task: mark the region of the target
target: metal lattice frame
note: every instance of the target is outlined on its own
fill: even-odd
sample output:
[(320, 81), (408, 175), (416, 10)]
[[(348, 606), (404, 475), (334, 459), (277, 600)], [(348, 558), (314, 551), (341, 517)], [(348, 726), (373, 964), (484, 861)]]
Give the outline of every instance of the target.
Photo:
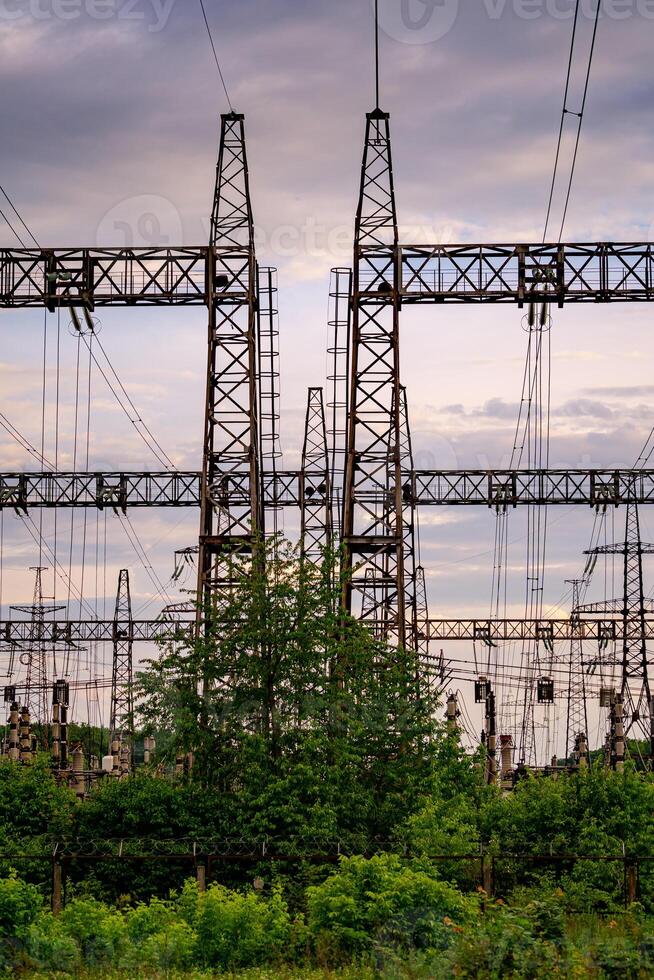
[(335, 268), (331, 270), (328, 362), (329, 366), (327, 379), (330, 384), (330, 399), (327, 405), (329, 417), (328, 440), (330, 463), (330, 480), (333, 497), (332, 511), (334, 524), (340, 539), (343, 530), (342, 515), (342, 493), (346, 461), (347, 432), (349, 413), (349, 401), (352, 293), (352, 269)]
[[(612, 642), (622, 643), (624, 634), (623, 617), (608, 615), (600, 617), (589, 617), (549, 619), (429, 619), (426, 624), (428, 638), (431, 642), (456, 641), (485, 644), (539, 639), (542, 643), (569, 642), (574, 634), (586, 642), (599, 644), (602, 649)], [(60, 620), (45, 621), (39, 629), (39, 634), (48, 646), (70, 647), (99, 642), (114, 642), (114, 620)], [(132, 620), (132, 642), (152, 642), (182, 639), (195, 625), (187, 618), (177, 619)], [(31, 619), (0, 620), (0, 641), (5, 647), (17, 648), (33, 641), (34, 631)], [(654, 613), (646, 610), (643, 629), (646, 641), (654, 641)]]
[[(623, 555), (623, 593), (621, 602), (622, 624), (621, 636), (622, 662), (621, 692), (624, 714), (624, 726), (625, 736), (636, 725), (650, 744), (650, 755), (654, 760), (654, 731), (650, 685), (647, 642), (652, 637), (648, 627), (647, 617), (650, 605), (644, 594), (643, 571), (643, 555), (654, 554), (654, 544), (643, 544), (641, 537), (638, 504), (633, 493), (627, 504), (625, 527), (625, 538), (623, 543), (600, 546), (587, 553), (598, 555)], [(607, 609), (615, 609), (619, 603), (618, 599), (607, 603), (601, 603), (585, 608), (605, 614)]]
[[(280, 444), (280, 366), (279, 343), (279, 319), (277, 305), (277, 270), (271, 267), (259, 268), (257, 280), (258, 288), (257, 317), (257, 375), (260, 478), (265, 468), (267, 477), (275, 487), (277, 481), (277, 467), (282, 455)], [(279, 514), (281, 505), (273, 496), (265, 494), (261, 489), (261, 500), (263, 511), (263, 530), (274, 535), (279, 531)]]
[(319, 562), (327, 549), (331, 548), (333, 539), (332, 524), (332, 500), (325, 414), (322, 388), (309, 388), (302, 455), (302, 466), (300, 486), (301, 531), (300, 535), (302, 555), (310, 561)]
[[(50, 720), (48, 699), (49, 689), (48, 662), (48, 634), (51, 623), (45, 619), (47, 615), (63, 610), (64, 606), (44, 605), (42, 573), (48, 569), (42, 566), (34, 566), (30, 570), (35, 572), (35, 578), (32, 605), (12, 605), (11, 610), (31, 616), (27, 622), (26, 649), (21, 652), (20, 658), (25, 667), (24, 705), (33, 720), (47, 726)], [(14, 664), (12, 656), (9, 674)]]
[(578, 743), (578, 738), (581, 734), (587, 739), (588, 727), (586, 687), (586, 665), (584, 661), (583, 642), (574, 626), (576, 618), (579, 614), (579, 590), (582, 583), (578, 580), (572, 580), (573, 591), (571, 624), (572, 632), (570, 643), (568, 694), (566, 729), (566, 750), (572, 758)]
[(125, 568), (119, 572), (113, 627), (113, 651), (110, 723), (111, 742), (127, 743), (133, 749), (134, 729), (133, 681), (133, 625), (129, 576), (129, 571)]
[[(417, 542), (417, 523), (418, 517), (415, 502), (406, 485), (406, 478), (410, 478), (413, 471), (413, 454), (406, 387), (402, 386), (400, 392), (400, 462), (402, 474), (402, 522), (404, 577), (404, 604), (407, 621), (406, 642), (414, 652), (419, 653), (421, 646), (428, 646), (428, 640), (420, 635), (418, 604), (418, 586), (417, 581), (419, 561)], [(426, 589), (423, 589), (423, 597), (426, 604)], [(415, 664), (418, 670), (419, 658)]]
[[(363, 292), (376, 293), (381, 278), (392, 280), (394, 267), (398, 267), (399, 293), (403, 304), (482, 303), (569, 303), (648, 302), (654, 300), (654, 245), (648, 242), (624, 243), (411, 245), (384, 247), (374, 261), (363, 263), (359, 287)], [(89, 309), (105, 306), (206, 305), (207, 278), (215, 262), (210, 248), (186, 247), (0, 249), (0, 308), (49, 308), (79, 306), (81, 297)], [(366, 206), (369, 217), (365, 230), (371, 239), (386, 217), (387, 208), (373, 180), (368, 182)], [(383, 141), (383, 119), (372, 120)], [(219, 216), (216, 211), (213, 224), (216, 229)]]
[[(231, 580), (231, 556), (238, 551), (250, 551), (257, 536), (263, 532), (263, 508), (260, 489), (257, 371), (257, 273), (243, 116), (232, 112), (223, 116), (211, 228), (211, 246), (215, 262), (207, 287), (209, 312), (208, 358), (203, 469), (201, 487), (201, 520), (198, 566), (198, 594), (207, 603), (218, 589), (229, 588)], [(241, 495), (232, 494), (231, 480), (236, 474), (247, 479)]]
[[(640, 505), (654, 504), (654, 470), (482, 470), (406, 471), (403, 466), (402, 493), (415, 507), (480, 506), (501, 510), (535, 504), (598, 507), (626, 505), (629, 494)], [(112, 508), (124, 511), (129, 508), (182, 507), (200, 507), (202, 473), (189, 471), (47, 472), (0, 472), (0, 506), (24, 512), (32, 508)], [(300, 472), (283, 470), (267, 465), (262, 475), (262, 490), (265, 510), (289, 506), (300, 507)], [(237, 502), (248, 502), (249, 474), (241, 471), (224, 478), (225, 492)], [(328, 434), (331, 486), (337, 489), (332, 477), (342, 477), (343, 448), (336, 449), (339, 461), (335, 464), (330, 420)]]
[(389, 115), (378, 109), (367, 116), (360, 194), (356, 221), (353, 278), (353, 311), (347, 455), (343, 512), (343, 539), (347, 577), (344, 596), (345, 607), (356, 614), (360, 608), (361, 591), (372, 579), (375, 596), (371, 619), (389, 624), (387, 638), (404, 647), (406, 642), (405, 576), (403, 546), (400, 441), (399, 324), (399, 275), (392, 259), (398, 238), (390, 140)]

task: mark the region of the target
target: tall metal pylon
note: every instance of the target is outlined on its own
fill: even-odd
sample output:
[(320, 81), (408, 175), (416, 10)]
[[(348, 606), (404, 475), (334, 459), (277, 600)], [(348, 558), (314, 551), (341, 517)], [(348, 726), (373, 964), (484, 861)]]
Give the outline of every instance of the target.
[(53, 614), (66, 608), (64, 605), (45, 605), (42, 584), (42, 573), (48, 569), (42, 566), (29, 567), (35, 574), (33, 601), (31, 605), (12, 605), (11, 610), (30, 615), (29, 648), (21, 656), (21, 662), (26, 666), (24, 705), (28, 710), (32, 719), (46, 726), (49, 721), (48, 652), (48, 644), (46, 638), (46, 627), (50, 625), (46, 620), (46, 614)]
[(569, 580), (573, 590), (572, 601), (571, 626), (573, 627), (570, 643), (569, 670), (566, 734), (565, 749), (571, 759), (574, 756), (580, 735), (586, 740), (588, 735), (588, 724), (585, 673), (585, 665), (583, 655), (583, 642), (578, 627), (574, 628), (578, 623), (580, 599), (580, 586), (584, 585), (584, 580)]
[[(636, 725), (650, 744), (650, 759), (654, 761), (654, 728), (646, 635), (646, 604), (643, 579), (643, 556), (654, 554), (654, 544), (644, 544), (641, 539), (638, 504), (634, 477), (631, 482), (626, 510), (624, 542), (600, 546), (590, 550), (585, 554), (608, 555), (623, 555), (623, 594), (620, 602), (623, 627), (621, 685), (621, 697), (624, 714), (624, 736)], [(605, 604), (598, 604), (593, 611), (601, 613)], [(614, 609), (616, 605), (615, 601), (606, 604), (606, 609)]]
[(328, 452), (325, 413), (322, 388), (308, 388), (308, 397), (303, 447), (300, 486), (301, 535), (301, 554), (310, 561), (319, 562), (326, 550), (332, 546), (332, 501), (330, 477), (330, 464)]
[(208, 264), (207, 300), (209, 313), (208, 332), (208, 356), (203, 466), (201, 482), (201, 517), (198, 564), (198, 617), (202, 616), (217, 591), (229, 589), (232, 581), (232, 556), (238, 552), (251, 552), (254, 542), (263, 531), (263, 508), (261, 491), (257, 375), (257, 308), (258, 278), (243, 115), (232, 112), (221, 116), (221, 136), (212, 216), (210, 245), (213, 258)]
[(119, 572), (113, 627), (113, 652), (110, 721), (110, 743), (117, 742), (130, 748), (131, 760), (133, 764), (134, 720), (133, 689), (133, 623), (129, 577), (129, 571), (125, 568)]
[(348, 433), (343, 510), (343, 538), (345, 570), (344, 606), (355, 614), (361, 609), (361, 592), (374, 581), (376, 610), (372, 618), (388, 624), (388, 640), (404, 647), (408, 643), (404, 551), (401, 456), (400, 443), (399, 298), (399, 271), (396, 259), (398, 232), (391, 152), (389, 115), (378, 108), (367, 115), (359, 201), (355, 226)]

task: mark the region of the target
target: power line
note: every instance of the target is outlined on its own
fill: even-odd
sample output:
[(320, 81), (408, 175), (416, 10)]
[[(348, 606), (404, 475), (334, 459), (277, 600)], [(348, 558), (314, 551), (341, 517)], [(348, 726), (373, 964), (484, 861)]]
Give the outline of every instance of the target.
[(566, 115), (573, 115), (577, 117), (578, 121), (575, 145), (566, 194), (564, 207), (558, 240), (561, 241), (566, 220), (577, 161), (582, 125), (585, 113), (591, 71), (595, 48), (601, 5), (601, 0), (597, 0), (592, 37), (584, 86), (581, 108), (579, 112), (572, 112), (568, 107), (571, 77), (576, 42), (580, 8), (580, 0), (576, 1), (571, 42), (567, 70), (563, 104), (553, 171), (544, 230), (542, 242), (545, 243), (550, 221), (554, 195), (558, 173)]
[(375, 107), (379, 109), (380, 103), (380, 69), (379, 46), (379, 21), (378, 0), (375, 0), (375, 86), (376, 98)]
[(212, 50), (214, 58), (222, 86), (231, 112), (234, 112), (225, 81), (218, 57), (208, 20), (203, 0), (199, 0), (205, 24)]
[[(120, 388), (124, 394), (136, 417), (133, 419), (129, 411), (93, 352), (85, 335), (80, 334), (89, 352), (92, 359), (119, 405), (148, 449), (152, 452), (158, 463), (164, 467), (169, 466), (175, 471), (176, 466), (157, 441), (139, 414), (133, 402), (126, 391), (107, 355), (95, 334), (93, 335), (107, 362), (109, 369), (116, 379)], [(140, 430), (139, 425), (145, 430), (146, 435)]]
[(576, 138), (575, 147), (563, 214), (559, 236), (559, 241), (561, 241), (569, 204), (574, 175), (575, 171), (579, 146), (581, 131), (585, 110), (589, 85), (591, 70), (595, 47), (601, 6), (601, 0), (597, 0), (597, 5), (589, 58), (586, 76), (581, 110), (577, 117), (579, 118)]
[(0, 215), (4, 220), (23, 248), (27, 248), (25, 243), (11, 223), (2, 209), (0, 209)]
[[(10, 206), (22, 226), (36, 246), (40, 248), (38, 241), (25, 222), (16, 207), (11, 200), (3, 186), (0, 183), (0, 191)], [(27, 247), (12, 226), (4, 214), (0, 210), (0, 213), (23, 246), (23, 247)]]
[(565, 119), (568, 112), (567, 105), (570, 83), (580, 4), (580, 0), (577, 0), (575, 9), (572, 36), (569, 57), (562, 111), (553, 173), (543, 236), (543, 245), (545, 242), (550, 219), (559, 161), (562, 142)]

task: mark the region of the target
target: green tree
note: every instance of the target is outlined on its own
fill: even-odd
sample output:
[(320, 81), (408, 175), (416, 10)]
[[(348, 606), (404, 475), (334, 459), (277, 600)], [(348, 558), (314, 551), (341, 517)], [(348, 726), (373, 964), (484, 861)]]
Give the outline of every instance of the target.
[(340, 588), (333, 555), (319, 565), (301, 561), (292, 546), (280, 541), (264, 546), (260, 563), (237, 557), (233, 560), (232, 591), (212, 608), (207, 633), (193, 642), (186, 636), (164, 648), (139, 678), (139, 711), (150, 732), (169, 732), (168, 752), (193, 751), (196, 760), (191, 779), (219, 792), (226, 825), (243, 834), (328, 837), (348, 833), (359, 837), (389, 835), (430, 792), (437, 747), (442, 738), (433, 703), (419, 688), (412, 656), (379, 643), (363, 625), (339, 609)]

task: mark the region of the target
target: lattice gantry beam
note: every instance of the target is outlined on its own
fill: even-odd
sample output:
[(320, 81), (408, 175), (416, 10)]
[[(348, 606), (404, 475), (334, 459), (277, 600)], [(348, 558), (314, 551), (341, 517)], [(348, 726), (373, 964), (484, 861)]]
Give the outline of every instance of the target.
[(0, 473), (0, 508), (12, 508), (18, 511), (26, 511), (31, 508), (112, 508), (124, 510), (128, 507), (198, 507), (200, 503), (200, 473), (172, 471), (168, 472), (112, 472), (94, 473), (82, 472)]
[[(419, 506), (465, 505), (495, 507), (514, 507), (532, 504), (580, 505), (593, 507), (626, 504), (630, 481), (635, 478), (638, 504), (654, 504), (654, 470), (648, 470), (452, 471), (421, 471), (404, 474), (403, 495)], [(198, 472), (143, 472), (69, 473), (0, 473), (0, 507), (10, 507), (20, 510), (36, 507), (197, 507), (200, 500)], [(262, 479), (266, 502), (272, 506), (300, 506), (299, 485), (301, 474), (296, 471), (279, 471), (273, 474), (264, 473)], [(226, 495), (237, 501), (247, 501), (249, 475), (235, 472), (224, 483)]]
[(584, 505), (592, 507), (626, 504), (631, 493), (635, 493), (639, 505), (654, 502), (654, 470), (580, 469), (576, 470), (492, 470), (416, 471), (403, 482), (403, 493), (422, 506), (461, 505), (481, 505), (504, 508), (528, 505)]
[[(626, 505), (631, 482), (639, 505), (654, 504), (654, 470), (557, 470), (525, 471), (496, 470), (424, 471), (406, 472), (403, 476), (402, 491), (404, 500), (417, 506), (480, 506), (505, 508), (536, 504), (600, 507)], [(176, 471), (150, 472), (124, 472), (67, 472), (0, 473), (0, 507), (25, 511), (32, 508), (92, 508), (199, 507), (201, 473)], [(301, 472), (280, 470), (262, 473), (261, 481), (266, 507), (301, 507)], [(233, 473), (223, 479), (222, 490), (225, 498), (244, 505), (249, 499), (249, 474)]]
[[(392, 281), (391, 272), (398, 265), (400, 297), (404, 303), (489, 302), (527, 304), (531, 301), (552, 303), (646, 301), (654, 299), (654, 244), (647, 242), (623, 243), (407, 245), (375, 242), (362, 259), (359, 289), (367, 294), (378, 292), (383, 283)], [(221, 271), (222, 260), (206, 247), (0, 249), (0, 308), (45, 307), (52, 309), (80, 304), (80, 299), (89, 306), (178, 305), (206, 305), (209, 285)], [(365, 231), (371, 239), (386, 206), (377, 199), (371, 202), (369, 226)]]
[[(115, 643), (121, 640), (122, 628), (113, 620), (51, 620), (39, 624), (39, 639), (48, 646), (80, 646), (95, 642)], [(190, 630), (195, 628), (195, 621), (131, 620), (131, 637), (133, 642), (146, 642), (171, 641), (182, 637)], [(20, 647), (33, 639), (34, 628), (30, 620), (0, 620), (0, 642), (5, 645)]]
[[(608, 643), (623, 641), (624, 633), (622, 617), (595, 619), (581, 617), (573, 619), (544, 619), (540, 620), (518, 619), (454, 619), (444, 620), (430, 619), (425, 623), (430, 641), (464, 641), (484, 644), (538, 639), (544, 643), (568, 641), (574, 636), (585, 641), (598, 643), (605, 647)], [(97, 642), (113, 642), (117, 637), (115, 620), (52, 620), (38, 625), (38, 639), (47, 645), (74, 646)], [(196, 628), (195, 620), (136, 620), (132, 621), (132, 642), (172, 641), (184, 638), (188, 632)], [(31, 620), (1, 620), (0, 625), (0, 642), (5, 646), (20, 646), (31, 642), (34, 637), (34, 626)], [(647, 640), (654, 640), (654, 615), (647, 613), (644, 622), (644, 633)]]
[[(433, 641), (467, 641), (490, 645), (504, 642), (537, 640), (545, 644), (574, 639), (594, 641), (604, 646), (615, 641), (622, 641), (624, 634), (622, 619), (586, 619), (577, 617), (573, 619), (546, 619), (541, 620), (525, 619), (458, 619), (442, 620), (430, 619), (427, 624), (429, 639)], [(645, 620), (645, 633), (647, 638), (654, 638), (654, 617)]]

